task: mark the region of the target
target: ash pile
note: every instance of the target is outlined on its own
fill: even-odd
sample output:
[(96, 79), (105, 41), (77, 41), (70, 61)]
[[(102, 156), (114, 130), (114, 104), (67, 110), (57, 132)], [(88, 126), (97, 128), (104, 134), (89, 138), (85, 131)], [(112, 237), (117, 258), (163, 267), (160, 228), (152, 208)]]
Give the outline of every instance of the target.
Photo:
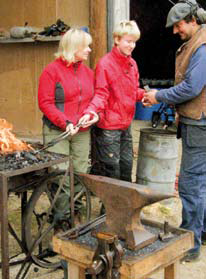
[(31, 166), (35, 164), (39, 165), (40, 164), (50, 162), (54, 160), (59, 159), (64, 157), (63, 155), (44, 151), (42, 151), (36, 155), (35, 152), (31, 150), (32, 151), (19, 151), (7, 154), (0, 154), (0, 171), (8, 171), (20, 169)]

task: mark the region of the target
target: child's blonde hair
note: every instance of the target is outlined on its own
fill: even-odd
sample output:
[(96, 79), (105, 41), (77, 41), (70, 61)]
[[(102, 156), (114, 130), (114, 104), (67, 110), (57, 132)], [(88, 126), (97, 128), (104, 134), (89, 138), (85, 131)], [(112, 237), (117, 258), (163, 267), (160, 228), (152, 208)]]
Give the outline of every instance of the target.
[(87, 46), (91, 44), (92, 40), (91, 35), (84, 31), (78, 28), (71, 28), (63, 35), (60, 41), (58, 50), (55, 54), (55, 57), (58, 58), (62, 58), (62, 59), (67, 61), (70, 64), (74, 62), (75, 62), (75, 53), (81, 48), (87, 47)]
[(117, 38), (116, 37), (120, 38), (125, 35), (131, 35), (135, 37), (137, 41), (140, 37), (140, 31), (138, 26), (135, 21), (122, 20), (124, 21), (120, 21), (115, 27), (113, 33), (113, 39)]

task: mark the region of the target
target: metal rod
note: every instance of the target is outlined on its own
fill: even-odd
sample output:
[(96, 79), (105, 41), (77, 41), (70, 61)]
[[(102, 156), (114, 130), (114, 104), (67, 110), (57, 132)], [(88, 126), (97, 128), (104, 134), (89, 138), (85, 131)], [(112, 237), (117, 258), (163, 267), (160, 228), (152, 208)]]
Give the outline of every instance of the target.
[(26, 255), (26, 252), (23, 242), (21, 241), (12, 227), (10, 223), (8, 223), (8, 229), (10, 233), (15, 239), (22, 250), (22, 253), (23, 251)]
[(51, 141), (46, 144), (41, 148), (39, 150), (35, 150), (34, 153), (35, 154), (36, 154), (48, 148), (53, 146), (58, 143), (58, 142), (62, 140), (70, 135), (70, 131), (66, 131), (62, 133), (55, 138), (51, 140)]
[(174, 5), (176, 4), (172, 1), (170, 0), (169, 0), (168, 1)]
[(78, 226), (71, 229), (63, 233), (61, 233), (61, 238), (65, 238), (68, 239), (73, 235), (78, 235), (84, 233), (86, 231), (88, 231), (97, 226), (103, 222), (105, 221), (106, 215), (107, 214), (105, 214), (98, 217), (97, 218), (90, 221), (85, 224), (79, 225)]
[(75, 193), (74, 186), (74, 173), (73, 162), (72, 157), (70, 154), (69, 160), (69, 164), (70, 180), (70, 202), (71, 218), (71, 223), (73, 228), (74, 226), (74, 217), (75, 213), (74, 208), (74, 191)]
[(8, 204), (7, 206), (8, 200), (8, 182), (6, 177), (5, 176), (1, 176), (0, 179), (0, 205), (1, 215), (0, 213), (1, 219), (1, 244), (2, 264), (2, 278), (7, 279), (9, 279), (9, 260), (8, 241)]
[[(70, 135), (70, 131), (66, 131), (62, 133), (55, 138), (51, 140), (51, 141), (46, 144), (41, 148), (38, 150), (34, 151), (33, 150), (34, 154), (36, 154), (48, 148), (53, 146), (59, 142), (60, 141), (64, 139)], [(78, 128), (82, 126), (81, 122), (79, 125), (78, 123), (75, 127), (74, 125), (74, 128)]]
[(21, 246), (19, 242), (18, 242), (20, 246), (21, 247), (23, 252), (25, 252), (25, 247), (24, 249), (25, 245), (24, 235), (23, 222), (23, 217), (26, 209), (27, 203), (27, 191), (23, 191), (25, 192), (21, 193), (21, 244), (22, 242)]

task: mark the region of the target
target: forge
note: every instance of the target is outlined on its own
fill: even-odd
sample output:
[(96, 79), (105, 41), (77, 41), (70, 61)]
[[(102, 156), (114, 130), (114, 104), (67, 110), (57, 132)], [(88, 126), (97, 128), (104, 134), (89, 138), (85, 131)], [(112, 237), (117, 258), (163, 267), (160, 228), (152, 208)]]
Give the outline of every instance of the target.
[(145, 227), (141, 224), (140, 215), (141, 209), (145, 206), (166, 199), (173, 197), (173, 195), (162, 194), (143, 185), (136, 184), (119, 180), (101, 176), (83, 174), (79, 174), (83, 182), (104, 204), (106, 212), (106, 222), (99, 230), (116, 234), (119, 238), (125, 240), (128, 248), (132, 250), (139, 249), (152, 243), (157, 239), (158, 235), (153, 234), (144, 228)]

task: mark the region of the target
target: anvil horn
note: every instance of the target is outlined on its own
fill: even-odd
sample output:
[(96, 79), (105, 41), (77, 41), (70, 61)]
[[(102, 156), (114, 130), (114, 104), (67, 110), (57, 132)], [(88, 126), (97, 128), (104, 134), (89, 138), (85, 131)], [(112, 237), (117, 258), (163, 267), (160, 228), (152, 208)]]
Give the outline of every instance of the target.
[(106, 224), (105, 231), (117, 234), (119, 238), (126, 240), (127, 246), (132, 250), (141, 248), (153, 242), (156, 236), (147, 231), (142, 225), (140, 219), (140, 212), (143, 207), (150, 204), (173, 197), (173, 195), (167, 195), (151, 189), (146, 186), (128, 182), (111, 178), (100, 176), (85, 174), (79, 174), (79, 177), (88, 189), (96, 195), (104, 204), (106, 212)]

